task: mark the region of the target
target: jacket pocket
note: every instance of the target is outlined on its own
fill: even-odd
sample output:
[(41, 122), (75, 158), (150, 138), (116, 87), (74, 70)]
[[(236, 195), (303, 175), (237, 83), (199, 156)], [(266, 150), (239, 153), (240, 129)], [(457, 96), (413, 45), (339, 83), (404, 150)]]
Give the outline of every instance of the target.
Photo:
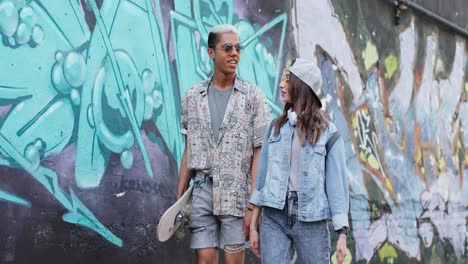
[(269, 137), (268, 142), (271, 143), (277, 142), (280, 141), (281, 137), (281, 133), (279, 133), (279, 134), (275, 136), (276, 135), (271, 134)]
[(313, 157), (312, 158), (312, 162), (316, 169), (323, 175), (323, 174), (325, 170), (325, 166), (326, 150), (325, 146), (319, 145), (318, 145), (314, 147)]
[(271, 136), (268, 139), (268, 157), (270, 163), (272, 160), (276, 160), (277, 161), (281, 160), (281, 136), (282, 138), (281, 134), (276, 135), (278, 136), (269, 135)]

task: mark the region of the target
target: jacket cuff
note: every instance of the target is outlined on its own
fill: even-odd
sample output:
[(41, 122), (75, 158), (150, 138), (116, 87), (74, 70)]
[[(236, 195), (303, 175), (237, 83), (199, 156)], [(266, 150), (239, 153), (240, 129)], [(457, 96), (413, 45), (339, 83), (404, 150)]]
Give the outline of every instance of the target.
[(335, 231), (340, 229), (343, 227), (348, 227), (349, 229), (348, 216), (347, 214), (336, 214), (332, 216), (332, 221), (333, 227)]
[(252, 193), (251, 197), (249, 201), (249, 203), (250, 203), (256, 206), (259, 206), (260, 202), (260, 192), (258, 190), (254, 190)]

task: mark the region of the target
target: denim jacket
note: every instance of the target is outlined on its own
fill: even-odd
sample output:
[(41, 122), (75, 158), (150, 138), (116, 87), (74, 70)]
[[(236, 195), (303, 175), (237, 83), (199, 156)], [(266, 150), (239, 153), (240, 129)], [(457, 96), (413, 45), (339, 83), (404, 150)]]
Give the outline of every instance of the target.
[[(307, 222), (323, 220), (331, 218), (335, 230), (345, 227), (349, 227), (348, 221), (349, 201), (348, 179), (345, 158), (344, 142), (340, 137), (326, 154), (325, 146), (328, 140), (337, 130), (335, 125), (330, 122), (327, 128), (323, 130), (316, 144), (312, 145), (307, 142), (302, 146), (300, 156), (300, 189), (298, 193), (298, 220)], [(288, 187), (290, 164), (290, 157), (293, 135), (295, 128), (287, 121), (280, 130), (279, 134), (275, 137), (273, 128), (270, 134), (266, 131), (263, 142), (256, 180), (256, 185), (249, 203), (259, 206), (265, 206), (280, 209), (284, 208)]]

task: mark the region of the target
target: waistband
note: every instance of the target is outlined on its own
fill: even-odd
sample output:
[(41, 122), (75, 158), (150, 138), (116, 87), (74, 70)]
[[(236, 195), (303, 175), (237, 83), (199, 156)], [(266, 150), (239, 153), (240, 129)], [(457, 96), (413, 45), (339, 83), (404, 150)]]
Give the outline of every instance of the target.
[(197, 179), (200, 180), (206, 180), (211, 181), (213, 180), (211, 175), (208, 173), (201, 171), (197, 171), (195, 174), (195, 175), (194, 179), (197, 180)]

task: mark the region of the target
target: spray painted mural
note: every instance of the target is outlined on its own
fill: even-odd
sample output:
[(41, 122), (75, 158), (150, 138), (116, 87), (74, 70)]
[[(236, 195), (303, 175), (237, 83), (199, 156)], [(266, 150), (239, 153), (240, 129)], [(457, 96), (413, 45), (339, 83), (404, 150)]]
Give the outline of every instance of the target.
[[(394, 24), (394, 9), (387, 1), (337, 1), (320, 0), (311, 5), (308, 1), (296, 1), (295, 12), (291, 22), (294, 26), (293, 34), (299, 56), (317, 60), (323, 72), (324, 83), (322, 99), (341, 131), (346, 141), (351, 194), (351, 215), (353, 239), (347, 242), (352, 243), (351, 252), (353, 262), (376, 263), (405, 263), (410, 262), (461, 263), (467, 260), (468, 240), (468, 184), (466, 179), (468, 159), (467, 135), (468, 97), (468, 57), (466, 45), (467, 40), (452, 35), (407, 11), (399, 27)], [(310, 16), (321, 23), (310, 23)]]
[[(0, 236), (5, 242), (0, 247), (0, 263), (22, 263), (36, 257), (46, 260), (68, 259), (63, 248), (77, 248), (87, 253), (71, 253), (79, 256), (78, 261), (85, 259), (97, 262), (102, 254), (120, 248), (120, 253), (105, 257), (104, 261), (128, 263), (128, 255), (137, 257), (139, 261), (150, 261), (155, 258), (174, 260), (174, 244), (183, 249), (179, 263), (192, 260), (186, 243), (159, 245), (155, 240), (155, 228), (161, 214), (175, 199), (178, 167), (183, 149), (183, 138), (179, 132), (180, 97), (189, 87), (210, 75), (212, 65), (206, 53), (207, 30), (217, 23), (231, 23), (239, 28), (245, 52), (240, 67), (241, 75), (263, 87), (273, 111), (279, 111), (275, 98), (285, 40), (288, 4), (270, 5), (264, 13), (255, 8), (256, 17), (251, 17), (243, 1), (210, 1), (90, 0), (50, 1), (0, 0), (0, 7), (0, 140), (0, 200), (2, 230)], [(97, 241), (100, 249), (90, 249), (97, 246), (92, 241)]]
[(0, 190), (0, 263), (30, 263), (32, 259), (54, 263), (140, 263), (193, 263), (193, 254), (188, 248), (188, 239), (158, 243), (155, 237), (156, 225), (161, 214), (175, 199), (178, 167), (183, 145), (179, 124), (180, 98), (190, 86), (211, 75), (212, 65), (205, 51), (208, 28), (217, 23), (231, 23), (239, 28), (244, 47), (239, 73), (245, 78), (259, 85), (267, 96), (273, 115), (281, 110), (276, 87), (284, 62), (296, 56), (317, 60), (323, 72), (324, 83), (321, 98), (346, 141), (351, 194), (351, 213), (352, 237), (348, 239), (351, 262), (356, 263), (461, 263), (467, 259), (468, 185), (466, 178), (468, 158), (467, 140), (468, 58), (466, 40), (449, 33), (409, 12), (397, 27), (393, 22), (394, 9), (385, 1), (366, 0), (356, 1), (326, 0), (307, 1), (213, 0), (74, 0), (62, 1), (40, 0), (0, 0)]

